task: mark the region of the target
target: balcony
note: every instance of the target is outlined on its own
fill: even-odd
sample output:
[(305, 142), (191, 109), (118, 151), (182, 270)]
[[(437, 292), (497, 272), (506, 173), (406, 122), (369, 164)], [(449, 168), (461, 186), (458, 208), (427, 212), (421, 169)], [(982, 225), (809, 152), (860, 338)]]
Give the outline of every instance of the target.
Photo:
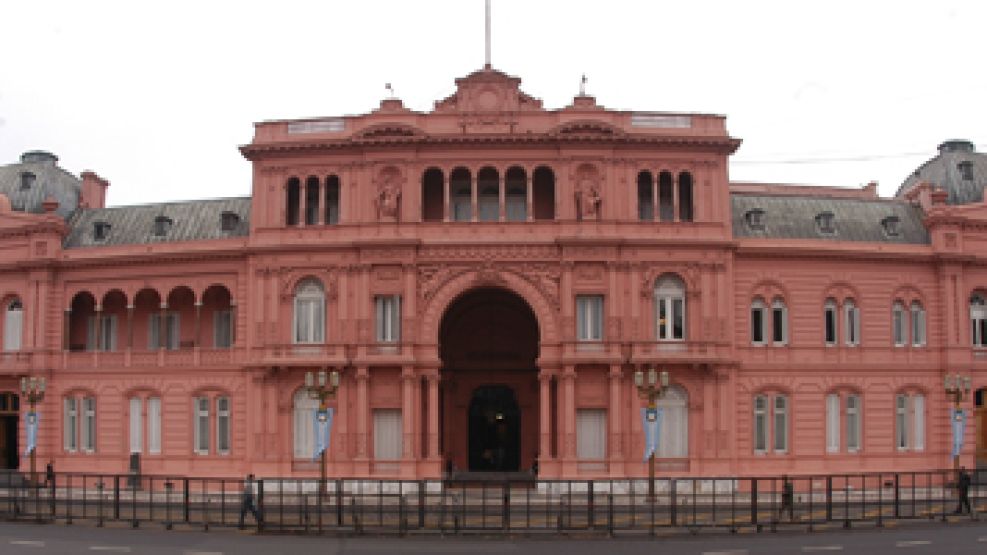
[(656, 341), (592, 342), (580, 341), (563, 343), (563, 358), (565, 364), (596, 363), (601, 364), (618, 363), (628, 361), (634, 364), (712, 364), (725, 362), (730, 352), (730, 346), (724, 343), (711, 341), (688, 341)]
[(35, 356), (35, 352), (25, 351), (0, 352), (0, 375), (17, 375), (26, 373), (33, 367), (33, 363)]
[(96, 351), (61, 351), (62, 369), (78, 370), (102, 368), (190, 367), (224, 365), (232, 364), (235, 359), (235, 351), (231, 349), (204, 349), (193, 348), (178, 350), (150, 350)]

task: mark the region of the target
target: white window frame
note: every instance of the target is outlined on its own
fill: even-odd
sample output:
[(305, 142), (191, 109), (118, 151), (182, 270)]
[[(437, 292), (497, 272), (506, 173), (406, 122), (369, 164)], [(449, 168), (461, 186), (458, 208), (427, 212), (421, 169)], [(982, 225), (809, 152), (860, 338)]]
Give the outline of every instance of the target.
[(96, 450), (97, 440), (96, 401), (95, 397), (89, 396), (81, 397), (81, 414), (80, 447), (82, 452), (89, 453), (94, 453)]
[(20, 351), (23, 345), (23, 333), (24, 313), (23, 304), (20, 300), (15, 298), (8, 303), (4, 312), (3, 351)]
[[(374, 461), (397, 461), (401, 459), (403, 454), (403, 417), (401, 409), (379, 408), (372, 411), (374, 426), (374, 435), (373, 439), (374, 451)], [(394, 429), (384, 429), (385, 419), (387, 425)]]
[(752, 428), (754, 433), (753, 442), (754, 452), (762, 454), (767, 452), (769, 443), (769, 415), (770, 411), (769, 396), (764, 394), (754, 395), (753, 402), (753, 424)]
[(296, 459), (311, 460), (315, 453), (314, 421), (316, 413), (319, 407), (319, 401), (313, 397), (305, 388), (299, 388), (293, 397), (293, 454)]
[[(773, 395), (772, 406), (773, 411), (772, 418), (772, 423), (773, 449), (775, 453), (784, 454), (788, 452), (790, 429), (790, 412), (789, 399), (787, 395), (779, 394)], [(780, 427), (784, 429), (779, 431)]]
[(232, 347), (232, 309), (221, 309), (215, 311), (213, 317), (213, 349), (228, 349)]
[(604, 295), (599, 294), (581, 294), (576, 296), (576, 310), (577, 340), (585, 342), (598, 342), (603, 340)]
[(861, 451), (863, 442), (862, 433), (862, 419), (863, 415), (862, 404), (862, 396), (856, 393), (850, 393), (845, 396), (846, 439), (846, 448), (848, 453), (856, 453)]
[(326, 321), (325, 290), (320, 281), (309, 279), (300, 283), (296, 288), (293, 305), (292, 332), (292, 339), (294, 344), (316, 344), (325, 342), (326, 332)]
[(216, 452), (220, 455), (228, 455), (231, 450), (232, 441), (231, 432), (232, 411), (230, 396), (221, 395), (216, 397), (215, 401), (216, 405)]
[(913, 301), (910, 305), (909, 310), (911, 318), (912, 347), (922, 347), (926, 345), (927, 337), (926, 312), (922, 304), (918, 301)]
[(983, 348), (987, 347), (987, 333), (984, 332), (987, 330), (987, 303), (982, 295), (976, 294), (970, 298), (970, 315), (972, 327), (971, 341), (974, 348)]
[(143, 408), (143, 400), (138, 396), (134, 396), (129, 399), (129, 451), (131, 454), (143, 452), (143, 425), (144, 421)]
[(915, 393), (911, 395), (912, 425), (912, 450), (918, 452), (925, 451), (926, 422), (925, 411), (926, 399), (924, 393)]
[(374, 298), (375, 308), (375, 338), (378, 343), (393, 343), (400, 342), (401, 338), (401, 295), (379, 295)]
[(607, 452), (607, 409), (593, 408), (578, 408), (576, 412), (576, 437), (577, 459), (585, 461), (600, 461), (605, 460)]
[(824, 320), (823, 324), (824, 338), (824, 344), (827, 346), (834, 346), (837, 344), (839, 335), (839, 319), (836, 301), (830, 298), (825, 301), (824, 306)]
[(843, 307), (844, 308), (845, 342), (846, 346), (854, 347), (860, 345), (860, 310), (853, 299), (845, 299)]
[(79, 445), (79, 398), (72, 396), (64, 397), (63, 407), (64, 421), (63, 429), (64, 439), (64, 451), (73, 453), (78, 451)]
[(768, 344), (768, 333), (769, 327), (767, 321), (767, 310), (764, 302), (761, 298), (756, 298), (751, 302), (750, 315), (750, 324), (751, 344), (757, 346), (762, 346)]
[[(788, 325), (788, 309), (783, 299), (779, 298), (775, 298), (772, 302), (770, 313), (771, 329), (771, 340), (773, 345), (778, 346), (782, 346), (787, 345), (789, 340)], [(780, 317), (776, 319), (776, 314)]]
[(904, 303), (897, 299), (893, 304), (891, 313), (892, 331), (892, 342), (895, 347), (903, 347), (908, 344), (907, 335), (908, 323)]
[[(687, 336), (687, 315), (686, 290), (684, 282), (676, 276), (667, 275), (656, 280), (654, 294), (655, 305), (654, 312), (656, 335), (658, 341), (684, 341)], [(676, 320), (679, 321), (678, 332), (676, 332)]]
[(193, 397), (193, 453), (199, 455), (208, 455), (210, 451), (211, 438), (210, 437), (210, 401), (208, 397), (204, 396)]
[(826, 449), (827, 453), (836, 453), (840, 452), (841, 442), (841, 398), (840, 393), (829, 393), (826, 397)]
[(161, 427), (162, 415), (161, 398), (157, 396), (153, 396), (146, 399), (147, 413), (147, 449), (149, 454), (157, 455), (161, 453)]
[(171, 350), (177, 350), (180, 346), (181, 324), (180, 314), (173, 311), (163, 311), (166, 334), (162, 343), (160, 329), (162, 312), (156, 312), (149, 314), (148, 337), (148, 346), (149, 350), (156, 350), (160, 349)]
[(898, 451), (907, 451), (909, 448), (910, 427), (909, 416), (909, 396), (906, 394), (897, 394), (895, 397), (895, 446)]

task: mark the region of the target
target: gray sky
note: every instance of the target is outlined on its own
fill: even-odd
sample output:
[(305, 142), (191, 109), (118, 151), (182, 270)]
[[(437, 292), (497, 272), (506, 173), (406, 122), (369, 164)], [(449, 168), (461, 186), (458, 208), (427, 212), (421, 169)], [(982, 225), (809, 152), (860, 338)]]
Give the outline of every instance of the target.
[[(5, 24), (0, 35), (0, 164), (14, 162), (25, 149), (49, 149), (74, 173), (90, 168), (111, 181), (110, 205), (249, 194), (251, 173), (236, 147), (252, 138), (252, 121), (364, 113), (378, 106), (387, 81), (410, 108), (423, 111), (455, 89), (453, 80), (483, 66), (483, 0), (407, 0), (220, 2), (193, 1), (137, 2), (10, 0), (0, 10)], [(852, 186), (878, 180), (882, 195), (891, 195), (912, 170), (935, 153), (936, 144), (947, 138), (967, 138), (987, 152), (986, 1), (770, 1), (493, 0), (493, 66), (522, 79), (522, 88), (554, 109), (567, 105), (578, 91), (581, 73), (589, 77), (588, 92), (607, 108), (645, 111), (690, 111), (726, 114), (729, 132), (745, 141), (731, 163), (731, 179)]]

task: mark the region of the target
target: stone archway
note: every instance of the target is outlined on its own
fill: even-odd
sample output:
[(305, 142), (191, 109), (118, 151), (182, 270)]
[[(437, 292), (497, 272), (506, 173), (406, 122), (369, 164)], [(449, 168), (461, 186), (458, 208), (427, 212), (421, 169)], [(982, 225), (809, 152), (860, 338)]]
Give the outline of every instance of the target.
[(456, 471), (487, 471), (508, 472), (527, 471), (533, 467), (537, 456), (539, 432), (539, 400), (537, 359), (539, 352), (539, 326), (533, 310), (523, 298), (508, 289), (493, 287), (478, 287), (465, 292), (451, 302), (443, 315), (439, 328), (439, 353), (441, 360), (441, 434), (443, 455)]

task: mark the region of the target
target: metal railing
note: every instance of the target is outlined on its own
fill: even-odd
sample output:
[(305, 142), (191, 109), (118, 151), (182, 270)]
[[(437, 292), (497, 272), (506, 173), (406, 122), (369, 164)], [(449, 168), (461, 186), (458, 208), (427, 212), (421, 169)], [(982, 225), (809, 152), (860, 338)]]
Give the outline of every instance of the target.
[[(917, 519), (944, 520), (958, 505), (954, 470), (777, 477), (656, 478), (654, 497), (648, 495), (647, 479), (491, 481), (329, 479), (321, 487), (318, 479), (261, 478), (255, 482), (253, 500), (262, 517), (258, 523), (249, 513), (244, 523), (261, 531), (309, 533), (386, 534), (431, 533), (563, 533), (581, 531), (612, 535), (651, 534), (674, 529), (696, 532), (703, 529), (766, 531), (786, 528), (851, 527), (862, 523), (880, 527), (892, 520)], [(63, 473), (43, 475), (34, 483), (23, 473), (0, 474), (0, 518), (46, 522), (93, 522), (97, 526), (120, 521), (134, 527), (147, 526), (208, 528), (241, 526), (244, 487), (242, 479)], [(975, 512), (987, 510), (987, 482), (974, 473), (969, 496)]]

